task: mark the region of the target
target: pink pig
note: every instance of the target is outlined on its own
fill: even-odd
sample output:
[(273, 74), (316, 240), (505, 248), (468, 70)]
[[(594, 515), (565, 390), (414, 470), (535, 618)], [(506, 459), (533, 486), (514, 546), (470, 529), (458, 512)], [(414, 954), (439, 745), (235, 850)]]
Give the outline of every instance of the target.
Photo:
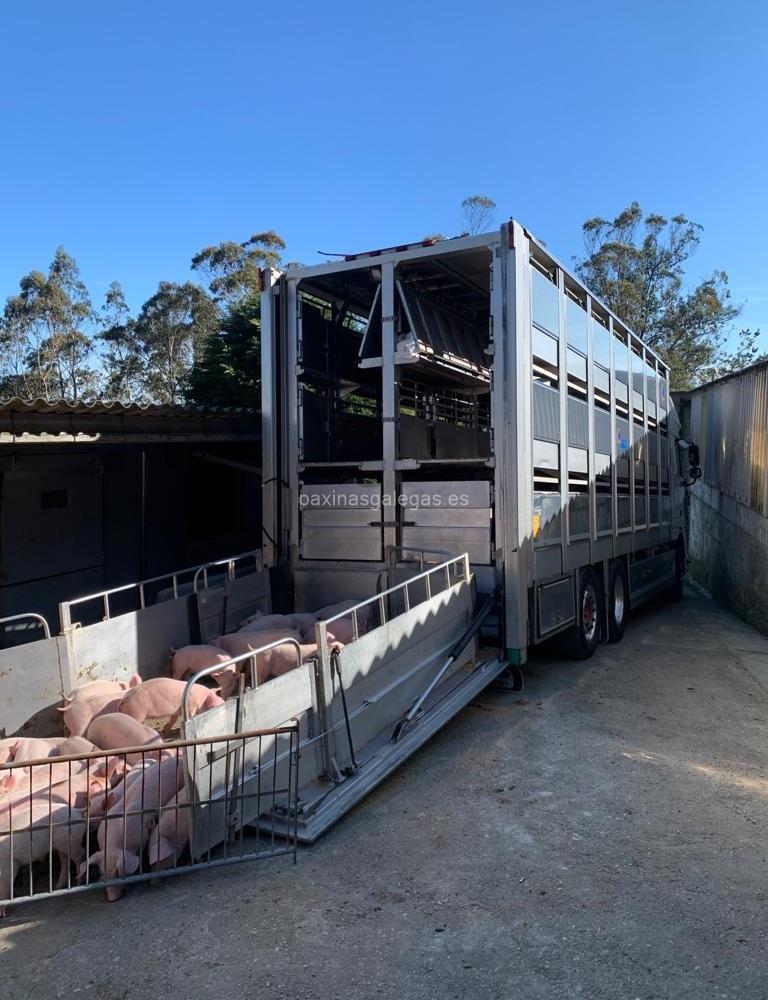
[[(324, 621), (352, 608), (360, 602), (353, 600), (346, 600), (323, 608), (315, 612), (315, 617), (317, 620)], [(370, 603), (359, 609), (356, 613), (360, 635), (369, 628), (372, 609)], [(331, 631), (338, 622), (331, 622)], [(351, 621), (351, 616), (346, 616)]]
[(200, 671), (217, 664), (226, 662), (230, 656), (219, 646), (200, 644), (202, 645), (188, 645), (176, 650), (172, 650), (170, 669), (171, 676), (176, 679), (183, 680), (188, 678)]
[(157, 824), (150, 834), (147, 851), (150, 864), (155, 870), (176, 866), (179, 857), (189, 842), (190, 830), (190, 809), (187, 791), (183, 788), (161, 808)]
[[(142, 723), (147, 718), (156, 719), (170, 717), (170, 729), (175, 726), (182, 713), (182, 699), (187, 686), (184, 681), (168, 678), (155, 678), (144, 682), (126, 693), (116, 710)], [(191, 717), (223, 703), (216, 692), (200, 684), (194, 684), (191, 689), (189, 700), (189, 712)]]
[(240, 627), (239, 632), (252, 632), (273, 630), (277, 629), (282, 630), (290, 630), (294, 627), (289, 617), (281, 614), (261, 615), (261, 614), (245, 621)]
[[(81, 811), (73, 808), (66, 802), (48, 802), (47, 798), (30, 803), (26, 802), (17, 810), (4, 814), (0, 819), (0, 898), (8, 898), (20, 866), (44, 860), (52, 849), (60, 858), (60, 873), (54, 889), (64, 888), (68, 882), (71, 862), (80, 865), (85, 853), (83, 843), (85, 832), (85, 822)], [(0, 905), (0, 916), (4, 915), (5, 907)]]
[[(92, 698), (88, 698), (71, 702), (65, 708), (59, 709), (63, 714), (64, 725), (71, 736), (83, 736), (92, 720), (99, 715), (116, 711), (121, 701), (121, 697), (116, 697), (112, 694), (103, 694)], [(137, 687), (130, 690), (138, 690)]]
[(128, 681), (98, 680), (88, 682), (73, 689), (71, 693), (62, 697), (65, 705), (72, 702), (106, 695), (110, 695), (114, 698), (122, 695), (124, 691), (143, 682), (139, 674), (133, 674)]
[[(58, 738), (19, 738), (16, 744), (12, 749), (12, 762), (16, 764), (48, 758), (88, 753), (98, 748), (88, 741), (79, 737), (68, 738), (60, 737)], [(7, 790), (16, 786), (20, 775), (29, 773), (20, 769), (10, 769), (0, 783), (0, 787)]]
[(279, 640), (292, 638), (300, 641), (300, 633), (294, 629), (273, 629), (255, 632), (242, 632), (220, 636), (212, 641), (214, 645), (223, 649), (232, 657), (238, 656), (248, 652), (262, 647)]
[[(100, 716), (91, 723), (88, 730), (88, 736), (99, 748), (110, 751), (124, 748), (162, 745), (162, 739), (156, 730), (142, 724), (123, 712), (115, 712)], [(126, 755), (126, 763), (134, 764), (149, 756), (145, 753), (138, 752)]]
[[(157, 810), (175, 795), (183, 781), (183, 769), (180, 759), (168, 758), (161, 763), (152, 762), (141, 770), (141, 779), (127, 785), (124, 797), (112, 805), (98, 829), (97, 838), (99, 848), (80, 868), (81, 879), (85, 879), (88, 865), (98, 864), (101, 880), (107, 880), (134, 874), (140, 867), (142, 853), (156, 820)], [(122, 895), (122, 885), (105, 887), (107, 899), (113, 902)]]
[(167, 801), (183, 783), (183, 766), (181, 757), (177, 757), (173, 751), (162, 751), (156, 758), (154, 754), (130, 769), (115, 787), (102, 789), (102, 794), (94, 793), (91, 809), (103, 813), (120, 804), (124, 799), (136, 794), (135, 788), (146, 786), (148, 776), (154, 778), (158, 773), (154, 770), (159, 764), (160, 768), (158, 780), (162, 800)]

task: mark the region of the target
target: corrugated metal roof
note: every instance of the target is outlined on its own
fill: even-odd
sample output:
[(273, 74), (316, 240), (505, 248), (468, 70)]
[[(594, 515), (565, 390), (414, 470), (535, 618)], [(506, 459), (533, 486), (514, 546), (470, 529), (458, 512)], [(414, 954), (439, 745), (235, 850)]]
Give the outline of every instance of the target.
[(46, 413), (72, 415), (98, 414), (120, 415), (142, 417), (231, 417), (239, 415), (253, 417), (259, 412), (256, 408), (234, 407), (230, 408), (164, 404), (123, 403), (119, 401), (99, 400), (57, 400), (51, 401), (40, 398), (29, 400), (14, 397), (0, 400), (0, 412), (9, 413)]
[(696, 393), (714, 386), (736, 379), (740, 378), (745, 375), (753, 373), (763, 369), (768, 368), (768, 357), (761, 359), (746, 367), (737, 371), (729, 373), (695, 388), (687, 391), (690, 394)]

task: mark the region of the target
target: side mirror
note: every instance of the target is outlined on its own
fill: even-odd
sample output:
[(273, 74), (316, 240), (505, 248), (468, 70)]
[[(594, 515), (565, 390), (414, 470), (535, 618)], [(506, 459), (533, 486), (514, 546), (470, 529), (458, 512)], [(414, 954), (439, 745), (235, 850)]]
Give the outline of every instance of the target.
[(700, 459), (699, 448), (695, 443), (685, 441), (684, 439), (678, 439), (677, 443), (678, 449), (680, 468), (680, 474), (685, 478), (690, 479), (690, 482), (683, 484), (687, 486), (693, 485), (702, 475), (702, 471), (699, 463)]

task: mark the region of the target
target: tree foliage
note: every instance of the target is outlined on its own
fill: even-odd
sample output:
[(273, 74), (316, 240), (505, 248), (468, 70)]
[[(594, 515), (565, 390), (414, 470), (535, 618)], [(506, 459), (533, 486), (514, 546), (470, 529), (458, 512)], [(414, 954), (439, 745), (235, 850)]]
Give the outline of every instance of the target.
[(59, 246), (47, 273), (32, 270), (20, 280), (19, 293), (7, 299), (0, 322), (0, 390), (5, 395), (21, 395), (27, 398), (41, 397), (47, 400), (63, 398), (73, 399), (93, 391), (97, 383), (97, 375), (92, 363), (93, 340), (88, 331), (94, 319), (91, 301), (74, 259)]
[(102, 394), (107, 398), (131, 402), (144, 401), (147, 397), (145, 386), (146, 367), (143, 358), (138, 349), (135, 332), (135, 319), (131, 317), (120, 282), (113, 281), (106, 294), (101, 317), (102, 330), (98, 338), (103, 346), (102, 360), (104, 371)]
[(669, 366), (672, 389), (689, 388), (748, 360), (757, 360), (757, 332), (742, 331), (736, 351), (729, 352), (726, 345), (729, 326), (740, 311), (730, 300), (727, 274), (717, 270), (690, 289), (684, 288), (685, 266), (700, 244), (702, 227), (680, 214), (669, 219), (656, 213), (644, 214), (638, 203), (634, 202), (611, 221), (598, 217), (587, 220), (583, 227), (586, 254), (577, 264), (577, 271), (588, 287), (592, 290), (647, 343), (661, 354)]
[(495, 201), (489, 197), (481, 195), (473, 195), (464, 199), (461, 204), (462, 216), (467, 233), (474, 235), (488, 230), (492, 223), (496, 205)]
[(201, 355), (190, 371), (186, 386), (186, 397), (195, 404), (231, 407), (258, 407), (260, 388), (260, 296), (256, 293), (233, 305), (221, 320), (219, 331), (208, 338)]
[(254, 234), (245, 242), (226, 241), (216, 245), (206, 247), (194, 255), (191, 262), (192, 269), (200, 272), (207, 278), (212, 295), (218, 300), (230, 305), (238, 302), (258, 289), (260, 270), (264, 267), (276, 267), (280, 260), (280, 252), (286, 248), (283, 240), (274, 230)]
[(202, 250), (192, 258), (192, 268), (204, 272), (209, 282), (209, 289), (220, 305), (221, 316), (218, 334), (209, 338), (202, 353), (190, 371), (187, 383), (187, 394), (192, 402), (210, 405), (253, 407), (259, 405), (260, 366), (260, 270), (265, 267), (278, 267), (281, 262), (280, 251), (286, 247), (283, 240), (274, 230), (255, 234), (242, 243), (228, 241)]
[(195, 361), (203, 354), (205, 343), (218, 327), (218, 312), (215, 304), (203, 289), (191, 282), (181, 284), (165, 281), (161, 281), (155, 294), (144, 303), (133, 325), (133, 342), (143, 367), (142, 380), (144, 390), (149, 398), (162, 403), (182, 404), (189, 371)]

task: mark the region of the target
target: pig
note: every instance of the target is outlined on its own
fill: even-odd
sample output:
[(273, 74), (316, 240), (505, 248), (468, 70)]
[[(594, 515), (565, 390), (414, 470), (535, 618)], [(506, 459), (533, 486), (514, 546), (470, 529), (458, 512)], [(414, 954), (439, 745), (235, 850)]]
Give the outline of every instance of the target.
[[(256, 685), (264, 684), (271, 676), (277, 676), (297, 667), (299, 663), (296, 647), (291, 643), (283, 643), (255, 656)], [(227, 664), (211, 675), (219, 686), (221, 695), (226, 701), (239, 687), (241, 673), (246, 673), (247, 683), (251, 683), (251, 660), (243, 660), (235, 664)], [(317, 653), (317, 645), (312, 643), (305, 645), (300, 645), (302, 662)]]
[(276, 641), (291, 638), (300, 641), (300, 632), (290, 628), (285, 630), (279, 629), (253, 633), (246, 633), (242, 632), (221, 636), (213, 640), (213, 644), (225, 650), (232, 658), (264, 646)]
[[(275, 648), (264, 655), (269, 657), (269, 664), (270, 676), (275, 677), (280, 676), (294, 669), (299, 666), (295, 647), (291, 644), (284, 644)], [(314, 656), (318, 655), (318, 646), (314, 643), (300, 645), (302, 664)]]
[(11, 772), (15, 780), (12, 784), (0, 792), (0, 813), (6, 812), (11, 808), (17, 808), (17, 804), (23, 800), (47, 795), (50, 788), (60, 785), (74, 786), (80, 781), (80, 777), (98, 779), (105, 777), (108, 782), (116, 768), (120, 766), (119, 762), (105, 759), (66, 761), (57, 763), (55, 758), (50, 758), (50, 763), (23, 766)]
[[(12, 750), (12, 762), (16, 764), (59, 756), (65, 756), (91, 752), (97, 749), (92, 743), (79, 737), (69, 738), (19, 738)], [(23, 774), (28, 776), (27, 770), (11, 769), (3, 778), (0, 787), (6, 790), (14, 788)]]
[(313, 628), (316, 620), (314, 614), (310, 613), (292, 613), (287, 615), (293, 628), (302, 633)]
[[(63, 713), (64, 724), (70, 736), (84, 736), (92, 720), (99, 715), (115, 711), (121, 702), (122, 696), (115, 697), (112, 693), (74, 701), (59, 710)], [(139, 688), (132, 688), (132, 692)]]
[(0, 766), (12, 761), (16, 747), (20, 738), (16, 737), (0, 739)]
[[(13, 811), (14, 815), (28, 815), (30, 807), (40, 802), (61, 804), (66, 803), (76, 808), (85, 810), (89, 800), (94, 796), (102, 795), (108, 788), (113, 775), (121, 766), (117, 758), (107, 760), (103, 760), (91, 767), (74, 770), (63, 781), (61, 772), (57, 776), (54, 784), (37, 788), (32, 794), (24, 787), (19, 790), (16, 798), (11, 798), (0, 806), (0, 823)], [(89, 816), (92, 820), (97, 815), (92, 808)]]
[[(91, 723), (88, 730), (88, 737), (101, 749), (110, 751), (124, 748), (162, 745), (162, 739), (156, 730), (142, 724), (121, 711), (100, 716)], [(131, 765), (146, 759), (147, 755), (141, 752), (126, 755), (126, 762)]]
[[(354, 636), (353, 631), (353, 621), (349, 618), (344, 618), (333, 621), (326, 633), (329, 644), (336, 642), (345, 645), (353, 641)], [(302, 637), (302, 643), (314, 643), (316, 640), (316, 633), (314, 627), (305, 632)], [(358, 637), (363, 634), (363, 629), (358, 626)]]
[[(108, 880), (133, 874), (140, 868), (141, 854), (155, 824), (158, 810), (175, 795), (183, 781), (183, 770), (180, 759), (169, 757), (161, 763), (153, 762), (135, 771), (142, 780), (121, 783), (125, 786), (124, 797), (113, 804), (100, 824), (97, 833), (98, 850), (80, 866), (80, 879), (85, 879), (89, 865), (98, 865), (101, 880)], [(107, 900), (114, 901), (122, 895), (122, 886), (105, 886)]]
[(18, 738), (12, 753), (12, 759), (14, 763), (20, 763), (28, 761), (39, 760), (58, 754), (60, 745), (66, 741), (66, 737), (50, 738), (23, 738)]
[[(323, 608), (315, 612), (315, 618), (320, 621), (325, 621), (354, 607), (358, 602), (354, 600), (346, 600)], [(366, 605), (357, 611), (356, 615), (360, 634), (367, 630), (370, 624), (372, 609), (371, 605)], [(331, 628), (332, 627), (338, 623), (333, 622)], [(345, 616), (350, 620), (352, 616)]]
[(213, 672), (210, 676), (214, 680), (218, 687), (221, 698), (225, 701), (239, 688), (239, 679), (242, 672), (242, 668), (250, 661), (244, 661), (236, 664), (231, 663)]
[(51, 756), (65, 756), (81, 754), (87, 754), (96, 752), (100, 749), (97, 745), (86, 738), (82, 737), (70, 737), (59, 744), (56, 753)]
[[(300, 639), (298, 632), (290, 630), (286, 632), (275, 630), (255, 633), (239, 633), (222, 636), (213, 641), (219, 644), (233, 657), (239, 656), (279, 640), (289, 638)], [(239, 674), (244, 671), (250, 682), (251, 673), (250, 660), (243, 660), (236, 664), (231, 664), (223, 667), (212, 675), (221, 688), (222, 695), (226, 699), (239, 686)], [(255, 658), (256, 684), (260, 685), (268, 679), (271, 671), (270, 666), (273, 651), (268, 651), (258, 654)], [(296, 654), (294, 649), (294, 663), (296, 663)]]
[(51, 763), (36, 765), (32, 764), (8, 770), (0, 786), (0, 810), (13, 800), (33, 794), (41, 789), (68, 779), (70, 775), (74, 775), (86, 769), (86, 761), (81, 761), (54, 763), (55, 758), (51, 758)]
[[(146, 681), (126, 693), (116, 709), (111, 711), (118, 711), (141, 723), (147, 718), (156, 719), (170, 717), (169, 728), (174, 728), (181, 716), (183, 695), (187, 686), (184, 681), (168, 678), (155, 678)], [(189, 713), (193, 716), (223, 703), (223, 699), (214, 691), (201, 684), (194, 684), (191, 689), (189, 700)]]
[(190, 810), (187, 790), (183, 788), (160, 809), (157, 825), (153, 828), (148, 841), (147, 853), (150, 864), (155, 871), (170, 867), (176, 867), (179, 858), (188, 844), (190, 835)]
[(105, 695), (110, 695), (114, 698), (122, 695), (124, 691), (142, 682), (141, 677), (137, 674), (133, 674), (128, 681), (95, 680), (76, 687), (69, 695), (63, 695), (64, 707), (74, 701), (88, 699)]
[(170, 673), (172, 678), (182, 680), (189, 678), (201, 670), (227, 661), (231, 657), (218, 646), (200, 644), (202, 645), (188, 645), (176, 650), (171, 651)]
[(239, 631), (262, 631), (274, 629), (290, 629), (293, 627), (289, 617), (281, 614), (272, 614), (266, 615), (258, 611), (256, 614), (244, 620), (239, 623)]
[[(17, 811), (11, 811), (0, 816), (0, 898), (10, 897), (14, 880), (21, 866), (44, 860), (48, 856), (50, 848), (59, 856), (60, 870), (55, 889), (63, 889), (68, 883), (71, 862), (79, 866), (83, 861), (85, 854), (83, 843), (86, 830), (82, 810), (76, 809), (66, 802), (50, 802), (46, 799), (30, 803), (26, 800)], [(0, 906), (0, 916), (5, 915), (5, 907)]]
[[(91, 803), (92, 810), (106, 812), (135, 793), (135, 787), (146, 787), (149, 779), (153, 780), (156, 790), (159, 783), (161, 795), (164, 801), (171, 797), (183, 783), (184, 775), (182, 757), (177, 757), (174, 751), (161, 751), (159, 757), (149, 757), (129, 770), (118, 784), (112, 788), (106, 788), (94, 793)], [(159, 782), (154, 777), (159, 773)], [(159, 766), (160, 772), (153, 771)]]

